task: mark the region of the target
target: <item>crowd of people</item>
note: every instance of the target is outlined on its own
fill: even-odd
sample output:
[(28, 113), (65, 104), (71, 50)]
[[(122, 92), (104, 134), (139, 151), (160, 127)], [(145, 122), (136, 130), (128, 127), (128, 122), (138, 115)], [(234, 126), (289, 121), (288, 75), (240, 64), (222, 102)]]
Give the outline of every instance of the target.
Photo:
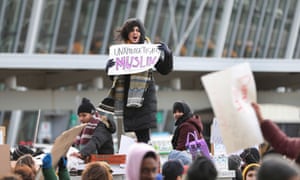
[[(81, 175), (82, 180), (95, 180), (93, 179), (113, 180), (112, 169), (109, 163), (101, 162), (89, 162), (88, 157), (92, 154), (115, 154), (112, 134), (116, 131), (115, 120), (124, 122), (124, 132), (134, 132), (136, 137), (136, 143), (130, 147), (129, 152), (126, 157), (125, 176), (126, 180), (178, 180), (182, 179), (191, 180), (215, 180), (218, 176), (218, 171), (208, 147), (203, 137), (203, 127), (200, 116), (194, 114), (188, 104), (183, 101), (174, 102), (173, 106), (174, 126), (175, 130), (171, 142), (173, 149), (169, 154), (167, 161), (162, 163), (161, 158), (150, 142), (151, 134), (150, 130), (156, 126), (156, 120), (157, 104), (155, 84), (153, 75), (154, 71), (150, 69), (146, 71), (128, 75), (108, 76), (112, 81), (112, 87), (108, 94), (96, 108), (88, 98), (84, 98), (76, 111), (80, 122), (87, 124), (74, 141), (73, 146), (79, 150), (69, 155), (86, 161), (86, 165)], [(230, 170), (235, 170), (235, 180), (300, 180), (299, 168), (300, 162), (300, 138), (290, 138), (270, 120), (265, 120), (257, 103), (251, 103), (256, 114), (263, 136), (271, 149), (263, 151), (254, 147), (247, 148), (239, 155), (235, 154), (228, 156), (228, 166)], [(53, 165), (52, 154), (46, 153), (42, 160), (42, 164), (39, 168), (33, 160), (35, 152), (20, 147), (14, 151), (12, 160), (16, 161), (12, 174), (8, 174), (0, 178), (0, 180), (13, 179), (34, 180), (41, 170), (45, 180), (63, 179), (69, 180), (70, 176), (67, 166), (68, 159), (63, 155), (57, 164)], [(125, 44), (141, 44), (150, 43), (150, 40), (146, 37), (145, 28), (140, 20), (134, 18), (127, 20), (118, 32), (121, 39)], [(173, 68), (173, 61), (172, 52), (165, 43), (161, 42), (158, 48), (161, 52), (161, 56), (155, 66), (157, 72), (163, 75), (169, 74)], [(111, 58), (107, 63), (106, 72), (116, 64)], [(189, 138), (191, 132), (195, 135)]]

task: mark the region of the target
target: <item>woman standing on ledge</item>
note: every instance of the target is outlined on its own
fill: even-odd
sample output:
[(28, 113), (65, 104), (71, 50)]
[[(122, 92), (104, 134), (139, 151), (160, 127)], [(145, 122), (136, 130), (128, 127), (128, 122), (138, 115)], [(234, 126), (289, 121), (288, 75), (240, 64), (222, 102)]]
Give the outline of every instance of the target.
[[(156, 122), (157, 104), (155, 84), (153, 74), (153, 70), (149, 68), (149, 70), (135, 74), (112, 76), (109, 78), (113, 79), (113, 85), (108, 97), (103, 100), (99, 105), (98, 108), (106, 110), (114, 113), (115, 117), (118, 121), (123, 121), (125, 133), (126, 132), (134, 131), (138, 142), (143, 142), (147, 143), (150, 139), (150, 129), (156, 127)], [(145, 27), (139, 19), (133, 18), (125, 22), (120, 30), (118, 30), (120, 39), (126, 44), (138, 44), (151, 43), (145, 34)], [(171, 50), (164, 43), (160, 42), (158, 48), (161, 52), (160, 58), (155, 66), (156, 70), (162, 75), (166, 75), (172, 71), (173, 67), (173, 58)], [(106, 71), (116, 63), (111, 59), (107, 62)]]

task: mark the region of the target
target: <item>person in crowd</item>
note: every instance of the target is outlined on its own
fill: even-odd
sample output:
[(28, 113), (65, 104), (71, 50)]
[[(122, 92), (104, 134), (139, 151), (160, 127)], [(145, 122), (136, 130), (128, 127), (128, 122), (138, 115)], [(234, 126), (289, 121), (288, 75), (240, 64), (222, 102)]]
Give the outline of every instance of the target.
[(273, 148), (275, 152), (279, 153), (286, 156), (291, 159), (295, 160), (299, 165), (300, 163), (300, 138), (298, 137), (289, 137), (274, 123), (270, 120), (265, 120), (261, 112), (259, 105), (256, 103), (252, 103), (252, 107), (253, 107), (260, 125), (261, 130), (264, 138)]
[(176, 159), (181, 161), (184, 165), (185, 166), (189, 166), (192, 162), (192, 158), (191, 153), (190, 155), (187, 151), (183, 151), (173, 150), (168, 154), (168, 160), (174, 160)]
[(22, 180), (35, 180), (36, 176), (36, 172), (31, 168), (27, 165), (26, 164), (23, 164), (16, 166), (13, 171), (14, 174), (15, 172), (15, 174), (20, 176)]
[(67, 167), (67, 158), (63, 156), (64, 157), (61, 157), (57, 165), (58, 166), (58, 170), (57, 174), (56, 171), (52, 165), (52, 156), (50, 153), (46, 153), (42, 160), (42, 170), (44, 178), (44, 180), (58, 180), (56, 179), (70, 180), (70, 176)]
[(19, 175), (12, 173), (6, 173), (8, 174), (0, 175), (0, 180), (22, 180), (22, 177)]
[(254, 163), (259, 163), (260, 161), (260, 155), (259, 150), (255, 147), (252, 147), (244, 149), (242, 153), (241, 152), (240, 156), (243, 162), (241, 169), (243, 171), (244, 168), (248, 165)]
[(92, 154), (113, 154), (114, 150), (113, 139), (112, 134), (116, 131), (116, 127), (114, 121), (109, 119), (104, 116), (100, 116), (96, 111), (96, 109), (89, 99), (83, 98), (81, 103), (78, 108), (77, 112), (79, 119), (81, 123), (87, 123), (87, 124), (80, 134), (76, 138), (74, 145), (79, 149), (79, 152), (74, 152), (70, 155), (84, 160)]
[(300, 180), (300, 167), (296, 165), (296, 164), (285, 158), (281, 155), (277, 154), (270, 154), (265, 156), (262, 160), (261, 165), (257, 173), (257, 180)]
[[(15, 166), (15, 171), (18, 170), (18, 172), (24, 172), (25, 174), (28, 173), (28, 175), (31, 174), (33, 174), (34, 178), (36, 176), (38, 167), (35, 162), (32, 155), (30, 154), (25, 154), (21, 156), (17, 159)], [(31, 169), (29, 173), (29, 170), (26, 170), (28, 169), (23, 167), (26, 166)], [(20, 167), (22, 168), (19, 168)]]
[(175, 122), (175, 129), (173, 137), (171, 141), (172, 143), (173, 149), (179, 150), (181, 151), (186, 150), (186, 139), (188, 132), (192, 132), (196, 131), (198, 136), (198, 138), (203, 138), (202, 132), (203, 126), (201, 120), (199, 119), (194, 118), (190, 108), (187, 103), (183, 102), (175, 102), (173, 105), (173, 115)]
[(126, 158), (125, 171), (125, 173), (126, 179), (131, 180), (155, 180), (159, 172), (160, 162), (160, 158), (153, 147), (145, 143), (135, 143), (130, 147), (129, 152)]
[(256, 178), (257, 172), (260, 166), (258, 163), (251, 163), (249, 164), (244, 168), (242, 173), (243, 179), (244, 180), (256, 180)]
[(228, 156), (228, 169), (230, 170), (234, 170), (235, 172), (235, 177), (231, 179), (234, 180), (242, 180), (241, 164), (242, 159), (241, 159), (239, 155), (234, 154), (230, 154), (232, 155)]
[[(201, 121), (200, 116), (194, 116), (189, 107), (188, 104), (182, 101), (181, 102), (179, 101), (180, 102), (175, 102), (173, 105), (173, 114), (175, 122), (175, 126), (176, 126), (173, 137), (171, 141), (173, 148), (173, 149), (181, 151), (187, 150), (187, 136), (190, 136), (189, 141), (195, 141), (194, 137), (193, 137), (188, 134), (196, 132), (198, 139), (203, 139), (202, 130), (203, 130), (203, 126)], [(204, 140), (205, 144), (199, 148), (201, 148), (201, 153), (209, 158), (210, 157), (208, 147), (205, 141)], [(194, 157), (196, 155), (193, 155), (193, 159)]]
[(210, 159), (205, 156), (198, 156), (189, 167), (187, 173), (186, 179), (189, 180), (216, 180), (217, 178), (218, 173), (216, 168), (214, 164)]
[[(143, 142), (148, 143), (150, 139), (150, 129), (156, 127), (157, 100), (156, 93), (155, 82), (152, 68), (143, 72), (127, 75), (109, 76), (113, 81), (113, 85), (107, 98), (104, 98), (98, 106), (99, 109), (103, 109), (114, 113), (115, 119), (123, 122), (125, 132), (134, 132), (138, 142)], [(145, 28), (142, 22), (138, 19), (134, 18), (129, 18), (118, 31), (118, 39), (122, 40), (126, 44), (141, 44), (150, 43), (150, 40), (146, 36)], [(155, 65), (156, 72), (165, 75), (169, 74), (173, 69), (173, 57), (172, 52), (164, 42), (160, 42), (158, 49), (161, 50), (161, 55), (158, 61)], [(116, 63), (111, 59), (107, 61), (106, 72)]]
[(103, 161), (97, 161), (95, 162), (91, 162), (87, 164), (85, 169), (83, 171), (81, 177), (82, 180), (111, 180), (113, 179), (111, 167), (110, 169), (110, 165)]
[(165, 162), (162, 167), (162, 171), (163, 179), (166, 180), (181, 180), (184, 172), (184, 167), (183, 163), (179, 160), (169, 160)]

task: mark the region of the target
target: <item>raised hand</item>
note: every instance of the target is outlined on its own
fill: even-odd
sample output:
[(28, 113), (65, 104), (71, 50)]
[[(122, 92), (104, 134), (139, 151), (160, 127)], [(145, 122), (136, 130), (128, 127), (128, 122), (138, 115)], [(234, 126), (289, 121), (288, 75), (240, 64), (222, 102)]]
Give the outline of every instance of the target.
[(158, 45), (158, 49), (165, 52), (166, 53), (170, 53), (170, 51), (171, 51), (165, 43), (161, 42), (158, 43), (161, 45)]
[(114, 59), (109, 59), (107, 62), (105, 70), (107, 74), (109, 69), (110, 68), (115, 65), (115, 61), (112, 60)]
[(52, 157), (50, 153), (47, 153), (42, 160), (42, 164), (43, 162), (42, 167), (42, 168), (47, 169), (52, 167)]

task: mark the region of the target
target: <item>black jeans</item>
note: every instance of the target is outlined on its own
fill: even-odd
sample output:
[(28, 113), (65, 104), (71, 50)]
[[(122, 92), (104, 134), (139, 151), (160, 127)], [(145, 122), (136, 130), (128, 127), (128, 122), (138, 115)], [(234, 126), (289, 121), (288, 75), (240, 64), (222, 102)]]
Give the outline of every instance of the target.
[(137, 141), (140, 142), (148, 143), (150, 139), (150, 129), (144, 129), (140, 130), (136, 130), (135, 132), (136, 138), (137, 136)]

